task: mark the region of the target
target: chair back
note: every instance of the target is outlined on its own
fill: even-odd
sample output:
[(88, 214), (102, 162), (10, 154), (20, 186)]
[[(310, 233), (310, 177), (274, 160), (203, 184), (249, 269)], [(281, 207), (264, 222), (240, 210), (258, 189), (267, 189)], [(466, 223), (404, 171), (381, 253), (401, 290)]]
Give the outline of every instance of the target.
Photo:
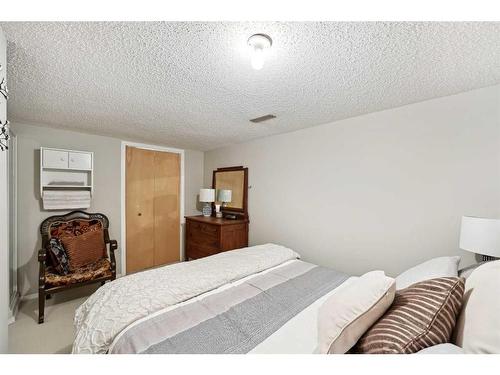
[[(58, 238), (65, 236), (76, 236), (89, 231), (99, 229), (103, 229), (105, 238), (109, 237), (108, 236), (109, 219), (103, 214), (99, 213), (89, 213), (77, 210), (64, 215), (57, 215), (48, 217), (41, 223), (40, 230), (42, 237), (42, 247), (48, 251), (48, 245), (51, 238)], [(52, 263), (50, 255), (46, 257), (47, 263)]]

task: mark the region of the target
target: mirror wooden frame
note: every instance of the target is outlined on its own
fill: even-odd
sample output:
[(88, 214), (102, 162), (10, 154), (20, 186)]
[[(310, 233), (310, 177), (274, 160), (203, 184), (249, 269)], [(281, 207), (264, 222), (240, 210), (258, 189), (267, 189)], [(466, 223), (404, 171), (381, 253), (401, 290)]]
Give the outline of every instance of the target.
[(239, 171), (243, 171), (244, 175), (243, 190), (243, 208), (221, 207), (221, 210), (224, 215), (229, 214), (235, 215), (239, 218), (248, 219), (248, 168), (241, 166), (235, 166), (231, 167), (219, 168), (213, 171), (212, 186), (213, 189), (216, 189), (217, 174), (219, 173)]

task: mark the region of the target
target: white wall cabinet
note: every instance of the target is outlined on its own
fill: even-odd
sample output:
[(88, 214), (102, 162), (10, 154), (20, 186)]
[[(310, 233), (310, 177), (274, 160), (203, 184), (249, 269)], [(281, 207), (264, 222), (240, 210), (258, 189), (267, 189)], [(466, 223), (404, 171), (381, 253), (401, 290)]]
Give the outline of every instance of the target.
[(42, 199), (44, 196), (44, 191), (53, 190), (81, 190), (90, 191), (91, 196), (93, 192), (93, 162), (94, 156), (93, 152), (47, 148), (42, 147), (40, 150), (40, 192)]
[(79, 169), (88, 170), (92, 169), (92, 154), (88, 152), (69, 152), (69, 158), (68, 165), (70, 169)]
[(68, 169), (68, 152), (59, 150), (49, 149), (43, 149), (42, 154), (42, 164), (43, 168), (59, 168)]

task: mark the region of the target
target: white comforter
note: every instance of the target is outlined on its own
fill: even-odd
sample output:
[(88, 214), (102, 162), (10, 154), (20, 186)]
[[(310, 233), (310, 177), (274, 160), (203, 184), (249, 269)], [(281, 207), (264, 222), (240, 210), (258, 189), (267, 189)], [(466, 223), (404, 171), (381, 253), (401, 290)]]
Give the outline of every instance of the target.
[(133, 322), (166, 307), (171, 306), (231, 282), (278, 265), (292, 259), (300, 258), (298, 254), (288, 248), (273, 244), (266, 244), (218, 254), (214, 256), (198, 260), (176, 264), (138, 273), (118, 279), (103, 286), (90, 297), (84, 304), (77, 309), (75, 317), (76, 336), (73, 347), (73, 353), (106, 353), (115, 336)]

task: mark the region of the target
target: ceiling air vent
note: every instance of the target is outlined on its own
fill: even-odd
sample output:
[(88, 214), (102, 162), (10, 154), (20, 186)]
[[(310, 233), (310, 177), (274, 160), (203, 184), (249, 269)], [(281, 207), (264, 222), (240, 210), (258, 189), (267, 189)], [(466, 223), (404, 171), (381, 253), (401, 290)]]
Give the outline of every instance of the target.
[(266, 115), (252, 119), (250, 119), (250, 122), (256, 123), (260, 123), (266, 121), (276, 118), (276, 116), (271, 114), (267, 114), (269, 115)]

